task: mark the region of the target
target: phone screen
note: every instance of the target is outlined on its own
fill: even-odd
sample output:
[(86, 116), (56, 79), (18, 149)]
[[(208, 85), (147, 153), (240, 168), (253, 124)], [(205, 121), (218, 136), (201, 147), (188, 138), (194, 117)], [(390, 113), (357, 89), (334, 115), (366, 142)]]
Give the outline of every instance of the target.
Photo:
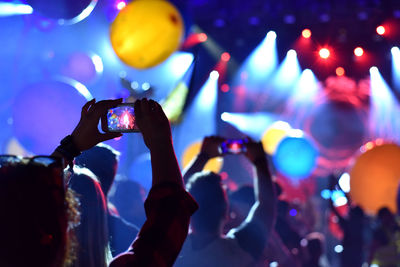
[(107, 115), (107, 125), (108, 131), (113, 132), (139, 132), (136, 122), (134, 108), (133, 104), (121, 104), (115, 108), (109, 109)]
[(234, 154), (238, 154), (246, 152), (246, 147), (245, 143), (247, 143), (247, 140), (245, 139), (227, 139), (229, 140), (225, 140), (221, 145), (220, 149), (223, 154), (227, 153)]

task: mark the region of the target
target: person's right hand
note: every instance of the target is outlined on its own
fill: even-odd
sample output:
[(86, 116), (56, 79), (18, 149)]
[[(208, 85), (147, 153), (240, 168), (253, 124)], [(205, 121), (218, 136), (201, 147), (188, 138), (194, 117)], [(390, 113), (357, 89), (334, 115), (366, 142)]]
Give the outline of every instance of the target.
[(219, 149), (221, 145), (225, 140), (224, 138), (217, 136), (209, 136), (204, 138), (202, 144), (201, 149), (201, 153), (205, 154), (210, 158), (212, 158), (222, 156)]
[(155, 101), (144, 98), (135, 102), (134, 107), (135, 111), (135, 115), (138, 127), (141, 132), (143, 136), (144, 141), (146, 145), (150, 150), (154, 148), (162, 146), (166, 144), (172, 144), (171, 128), (168, 119), (163, 111), (161, 106)]
[(256, 142), (249, 137), (247, 137), (248, 141), (248, 143), (246, 143), (247, 151), (246, 150), (245, 155), (251, 162), (255, 163), (259, 158), (265, 158), (266, 160), (266, 154), (263, 148), (263, 146), (261, 142)]

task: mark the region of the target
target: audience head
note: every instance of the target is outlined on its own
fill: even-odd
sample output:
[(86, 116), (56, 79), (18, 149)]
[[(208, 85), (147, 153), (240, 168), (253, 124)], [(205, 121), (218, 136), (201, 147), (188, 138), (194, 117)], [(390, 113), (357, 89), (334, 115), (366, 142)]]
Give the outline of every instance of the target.
[(76, 235), (78, 243), (78, 248), (77, 259), (73, 266), (77, 267), (81, 266), (90, 267), (95, 267), (100, 266), (106, 267), (109, 259), (108, 235), (107, 228), (107, 209), (105, 197), (101, 189), (100, 183), (96, 179), (93, 173), (89, 170), (85, 168), (80, 168), (74, 167), (74, 173), (70, 180), (70, 186), (75, 192), (80, 203), (80, 223), (76, 230)]
[(359, 206), (353, 206), (355, 207), (351, 207), (350, 212), (349, 214), (351, 219), (358, 220), (363, 220), (364, 216), (364, 212), (362, 208)]
[(187, 184), (187, 188), (189, 192), (199, 204), (199, 209), (192, 217), (192, 227), (194, 231), (218, 233), (221, 232), (222, 224), (227, 215), (228, 203), (226, 193), (221, 184), (221, 178), (218, 174), (211, 172), (204, 171), (195, 174), (190, 178)]
[(119, 157), (120, 153), (108, 145), (101, 143), (92, 148), (85, 151), (79, 156), (75, 160), (75, 164), (87, 168), (93, 172), (99, 180), (103, 191), (106, 197), (113, 183), (117, 170)]
[(324, 241), (324, 235), (320, 233), (316, 232), (312, 232), (314, 233), (309, 233), (305, 238), (301, 240), (301, 244), (302, 246), (305, 250), (306, 257), (308, 262), (318, 262), (323, 253)]
[(65, 190), (61, 161), (55, 158), (43, 157), (43, 166), (39, 157), (29, 160), (20, 160), (16, 158), (7, 161), (6, 156), (0, 156), (0, 205), (3, 217), (0, 221), (1, 241), (0, 266), (62, 266), (68, 256), (68, 243), (67, 230), (70, 217), (73, 213), (69, 211), (69, 195)]
[(384, 207), (379, 210), (377, 214), (377, 218), (382, 225), (386, 227), (392, 227), (396, 225), (396, 222), (394, 214), (386, 207)]
[(115, 207), (119, 215), (126, 220), (136, 225), (140, 225), (144, 223), (146, 217), (143, 205), (146, 193), (144, 188), (138, 183), (134, 181), (126, 179), (127, 180), (120, 180), (116, 182), (111, 193), (110, 201)]

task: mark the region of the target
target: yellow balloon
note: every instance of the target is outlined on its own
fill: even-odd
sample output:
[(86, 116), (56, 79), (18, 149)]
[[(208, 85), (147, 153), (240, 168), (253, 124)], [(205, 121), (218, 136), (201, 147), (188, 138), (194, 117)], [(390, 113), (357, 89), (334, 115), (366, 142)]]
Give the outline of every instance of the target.
[(279, 143), (283, 138), (287, 136), (289, 131), (290, 131), (291, 127), (288, 123), (282, 121), (278, 121), (274, 123), (264, 132), (264, 133), (261, 140), (265, 151), (270, 155), (274, 154)]
[(385, 145), (376, 146), (362, 154), (356, 159), (355, 163), (350, 172), (350, 195), (353, 201), (354, 202), (362, 207), (368, 213), (376, 214), (379, 209), (383, 207), (389, 208), (392, 212), (396, 212), (396, 199), (397, 191), (400, 180), (400, 146), (393, 144), (383, 144)]
[(178, 10), (166, 0), (134, 0), (121, 10), (112, 24), (110, 31), (110, 37), (112, 46), (118, 57), (125, 63), (137, 69), (146, 69), (158, 65), (169, 57), (172, 53), (178, 49), (184, 33), (184, 27), (182, 18)]
[[(198, 155), (201, 149), (202, 142), (199, 141), (192, 144), (187, 147), (184, 152), (182, 158), (181, 162), (184, 169), (193, 159), (194, 159), (196, 155)], [(203, 169), (217, 173), (221, 170), (223, 162), (223, 158), (219, 157), (218, 158), (214, 158), (209, 160)]]

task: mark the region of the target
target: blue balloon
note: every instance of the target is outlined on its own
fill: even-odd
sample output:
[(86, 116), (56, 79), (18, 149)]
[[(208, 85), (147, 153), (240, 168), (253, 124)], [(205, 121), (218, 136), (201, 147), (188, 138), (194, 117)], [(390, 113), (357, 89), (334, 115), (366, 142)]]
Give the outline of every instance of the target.
[(304, 137), (298, 137), (288, 136), (283, 139), (279, 144), (275, 153), (273, 157), (273, 161), (277, 170), (284, 175), (289, 178), (294, 179), (301, 179), (306, 178), (312, 173), (316, 166), (317, 158), (319, 153), (312, 142)]
[(146, 153), (137, 157), (133, 162), (130, 168), (129, 173), (129, 179), (137, 182), (141, 184), (147, 191), (147, 192), (150, 190), (152, 182), (152, 177), (151, 160), (150, 153)]

